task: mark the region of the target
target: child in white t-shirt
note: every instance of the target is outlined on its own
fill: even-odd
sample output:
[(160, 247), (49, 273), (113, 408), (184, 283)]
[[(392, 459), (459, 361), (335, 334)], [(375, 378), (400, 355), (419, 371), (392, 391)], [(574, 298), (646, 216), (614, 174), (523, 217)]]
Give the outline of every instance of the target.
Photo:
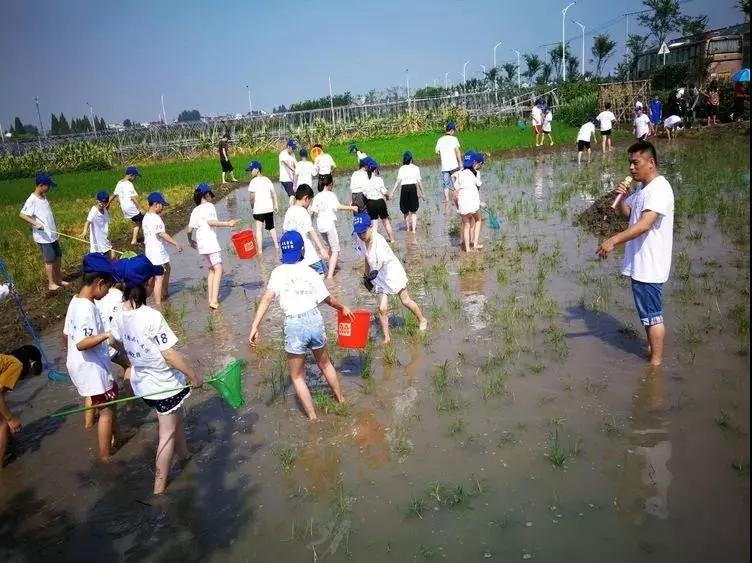
[(389, 196), (383, 180), (380, 176), (380, 168), (378, 162), (368, 156), (365, 160), (367, 164), (366, 172), (370, 178), (365, 188), (364, 193), (366, 200), (366, 209), (373, 222), (374, 221), (380, 220), (386, 231), (389, 238), (389, 243), (394, 243), (395, 239), (387, 209), (386, 200)]
[(406, 231), (415, 233), (417, 228), (417, 212), (419, 208), (419, 201), (418, 192), (420, 192), (420, 196), (424, 201), (426, 198), (422, 185), (420, 170), (418, 166), (412, 163), (413, 157), (411, 151), (406, 151), (403, 155), (403, 165), (399, 168), (393, 188), (389, 195), (390, 200), (399, 186), (401, 187), (400, 194), (400, 210), (405, 217)]
[[(112, 282), (112, 264), (104, 255), (93, 253), (85, 256), (83, 260), (83, 285), (78, 294), (72, 298), (67, 310), (63, 331), (67, 344), (67, 357), (66, 366), (72, 382), (81, 396), (87, 398), (87, 406), (97, 407), (103, 403), (117, 399), (118, 388), (111, 374), (107, 343), (111, 334), (105, 330), (95, 302), (106, 295)], [(99, 407), (98, 434), (98, 451), (100, 460), (105, 462), (109, 461), (116, 438), (117, 430), (117, 422), (115, 410), (109, 407)]]
[(424, 331), (427, 326), (427, 321), (419, 307), (411, 298), (406, 289), (408, 280), (404, 268), (384, 238), (373, 228), (371, 219), (367, 213), (359, 213), (354, 217), (353, 230), (358, 238), (356, 242), (356, 250), (364, 259), (364, 283), (368, 289), (374, 290), (379, 296), (378, 315), (382, 329), (385, 344), (390, 342), (390, 336), (388, 314), (388, 295), (398, 295), (403, 305), (415, 315), (419, 322), (419, 330)]
[(285, 316), (284, 325), (284, 337), (290, 375), (295, 390), (310, 421), (317, 419), (310, 392), (305, 382), (305, 356), (310, 349), (320, 369), (330, 386), (338, 402), (344, 403), (335, 369), (330, 360), (326, 345), (326, 334), (321, 314), (318, 309), (318, 304), (324, 302), (352, 319), (353, 315), (349, 308), (332, 297), (320, 277), (303, 263), (306, 248), (303, 238), (298, 231), (288, 231), (282, 237), (280, 243), (282, 251), (281, 264), (273, 270), (255, 315), (249, 336), (250, 346), (256, 346), (259, 340), (259, 326), (272, 301), (276, 297)]
[(135, 166), (128, 166), (125, 171), (124, 177), (117, 183), (112, 197), (108, 204), (108, 208), (118, 199), (124, 217), (131, 220), (134, 225), (132, 233), (131, 245), (136, 245), (139, 229), (144, 216), (133, 182), (140, 174)]
[(279, 245), (274, 220), (274, 214), (279, 212), (277, 196), (272, 181), (262, 174), (262, 165), (254, 159), (245, 169), (251, 173), (251, 180), (248, 186), (249, 197), (256, 228), (256, 247), (259, 255), (263, 255), (262, 227), (270, 233), (278, 258), (280, 254)]
[(127, 355), (132, 365), (131, 385), (136, 396), (142, 397), (144, 402), (157, 411), (159, 441), (157, 449), (153, 494), (161, 494), (165, 490), (174, 454), (185, 458), (188, 454), (181, 407), (190, 394), (190, 387), (179, 388), (186, 385), (186, 375), (194, 387), (201, 387), (204, 379), (174, 348), (178, 340), (159, 311), (146, 305), (146, 300), (154, 285), (149, 282), (162, 268), (153, 266), (144, 255), (122, 261), (122, 273), (125, 286), (123, 310), (113, 319), (111, 327), (112, 339)]
[(142, 227), (144, 236), (145, 256), (156, 266), (163, 266), (164, 275), (155, 276), (154, 303), (155, 307), (160, 308), (163, 300), (168, 297), (169, 284), (171, 269), (169, 261), (169, 256), (163, 242), (164, 241), (175, 247), (178, 252), (182, 252), (182, 246), (178, 243), (166, 232), (164, 223), (160, 215), (169, 204), (160, 192), (149, 193), (148, 200), (149, 208), (142, 221)]
[(578, 156), (577, 160), (579, 165), (581, 164), (582, 154), (587, 149), (588, 161), (589, 164), (591, 157), (591, 140), (595, 141), (595, 117), (589, 117), (585, 124), (581, 126), (578, 132), (577, 139)]
[(300, 160), (295, 163), (295, 170), (294, 185), (296, 189), (301, 185), (306, 185), (313, 186), (313, 177), (315, 173), (315, 168), (313, 163), (308, 160), (308, 150), (304, 147), (299, 150)]
[(324, 176), (332, 176), (336, 165), (332, 157), (327, 153), (323, 152), (323, 147), (319, 144), (314, 145), (314, 150), (318, 148), (322, 152), (314, 158), (314, 175), (316, 175), (318, 179), (318, 186), (317, 191), (320, 192), (324, 190)]
[(328, 264), (328, 271), (326, 279), (332, 279), (334, 274), (340, 250), (339, 239), (336, 227), (336, 212), (342, 210), (349, 210), (356, 212), (358, 207), (354, 206), (341, 205), (333, 189), (332, 174), (327, 174), (322, 176), (323, 190), (315, 196), (310, 208), (312, 214), (316, 216), (316, 226), (319, 233), (325, 236), (330, 252), (330, 256)]
[(192, 212), (189, 220), (187, 236), (191, 247), (197, 250), (199, 254), (203, 256), (208, 268), (207, 285), (207, 295), (209, 308), (213, 310), (219, 308), (219, 291), (223, 270), (220, 245), (214, 227), (234, 227), (238, 220), (219, 221), (217, 216), (216, 209), (213, 203), (214, 195), (209, 184), (202, 183), (197, 186), (193, 196), (194, 202), (196, 206)]
[(606, 101), (604, 111), (600, 112), (596, 118), (599, 124), (600, 131), (602, 138), (602, 151), (605, 155), (606, 150), (612, 151), (612, 141), (611, 136), (616, 118), (611, 110), (612, 104)]
[(107, 208), (109, 200), (109, 194), (105, 191), (99, 191), (96, 196), (97, 204), (91, 207), (86, 220), (81, 236), (83, 238), (89, 236), (90, 246), (90, 252), (108, 253), (111, 260), (115, 260), (115, 254), (112, 250), (112, 245), (108, 238), (110, 217)]
[(313, 227), (308, 209), (314, 198), (312, 187), (303, 185), (296, 190), (294, 203), (287, 211), (284, 218), (283, 227), (285, 231), (297, 231), (303, 237), (305, 248), (304, 264), (310, 267), (323, 276), (327, 273), (327, 267), (325, 260), (329, 260), (329, 252), (324, 246), (318, 233)]
[(551, 107), (546, 105), (542, 109), (543, 119), (542, 130), (542, 134), (541, 147), (545, 142), (545, 138), (547, 134), (550, 143), (549, 146), (553, 146), (554, 144), (552, 137), (552, 126), (553, 116), (552, 112)]
[(633, 124), (633, 135), (639, 140), (646, 140), (650, 135), (650, 118), (643, 112), (642, 107), (637, 107), (636, 113)]

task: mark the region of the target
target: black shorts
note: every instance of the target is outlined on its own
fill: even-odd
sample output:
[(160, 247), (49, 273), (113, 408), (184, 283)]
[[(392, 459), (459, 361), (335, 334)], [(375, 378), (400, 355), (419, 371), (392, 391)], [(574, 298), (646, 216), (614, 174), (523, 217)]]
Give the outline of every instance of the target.
[(707, 107), (707, 116), (710, 117), (716, 117), (718, 116), (719, 108), (718, 106), (708, 104)]
[(62, 250), (58, 240), (51, 243), (37, 243), (40, 249), (43, 259), (44, 263), (52, 263), (56, 261), (61, 259), (62, 255)]
[(419, 200), (417, 190), (417, 185), (412, 184), (401, 185), (400, 202), (399, 201), (400, 210), (404, 216), (410, 213), (416, 213), (419, 208)]
[(145, 398), (141, 399), (149, 406), (156, 409), (159, 414), (168, 414), (178, 409), (186, 398), (190, 395), (191, 388), (185, 388), (174, 395), (163, 399), (154, 400)]
[(602, 136), (611, 136), (612, 130), (610, 129), (606, 130), (601, 130), (600, 132)]
[(289, 196), (294, 196), (295, 192), (293, 188), (293, 182), (280, 182), (280, 183), (287, 194)]
[(590, 141), (586, 141), (578, 140), (577, 145), (580, 152), (586, 149), (590, 150), (591, 145)]
[(352, 195), (351, 204), (358, 208), (357, 214), (363, 212), (366, 208), (366, 199), (363, 193), (356, 193)]
[(228, 160), (222, 160), (220, 161), (221, 167), (223, 172), (232, 172), (234, 169), (230, 161)]
[(138, 224), (141, 224), (144, 218), (144, 214), (140, 211), (136, 216), (132, 217), (131, 216), (131, 221)]
[(372, 200), (368, 199), (366, 202), (366, 207), (368, 214), (372, 220), (381, 219), (388, 219), (389, 217), (385, 199)]
[(269, 231), (275, 228), (274, 221), (274, 217), (272, 212), (268, 212), (261, 214), (253, 214), (253, 217), (256, 221), (263, 222), (265, 230)]

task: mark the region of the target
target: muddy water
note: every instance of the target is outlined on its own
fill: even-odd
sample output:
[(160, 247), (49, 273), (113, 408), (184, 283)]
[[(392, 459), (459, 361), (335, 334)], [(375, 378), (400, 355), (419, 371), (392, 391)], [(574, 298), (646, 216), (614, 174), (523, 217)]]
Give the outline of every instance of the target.
[[(209, 390), (195, 391), (186, 413), (193, 458), (184, 468), (176, 468), (167, 495), (151, 497), (156, 416), (140, 404), (119, 413), (128, 440), (108, 467), (95, 464), (96, 434), (84, 431), (78, 417), (56, 422), (44, 415), (79, 402), (70, 386), (38, 379), (22, 383), (9, 399), (25, 423), (16, 458), (0, 475), (0, 559), (11, 561), (55, 560), (312, 561), (533, 560), (552, 561), (740, 561), (749, 559), (749, 357), (742, 337), (734, 332), (734, 307), (749, 300), (749, 254), (720, 235), (713, 218), (684, 222), (676, 236), (673, 278), (665, 288), (668, 338), (665, 364), (659, 372), (646, 369), (643, 336), (617, 256), (602, 264), (593, 260), (596, 238), (572, 225), (572, 218), (625, 174), (625, 164), (616, 156), (578, 170), (568, 154), (489, 163), (484, 173), (484, 195), (504, 223), (500, 232), (484, 229), (485, 250), (473, 257), (460, 254), (451, 226), (456, 216), (441, 203), (437, 169), (423, 168), (431, 201), (423, 204), (416, 236), (399, 229), (397, 248), (411, 279), (409, 289), (430, 320), (428, 335), (416, 334), (403, 309), (392, 302), (393, 347), (378, 346), (379, 328), (372, 326), (372, 346), (362, 355), (330, 346), (350, 409), (344, 416), (320, 413), (319, 423), (307, 423), (284, 376), (279, 310), (274, 306), (263, 325), (263, 344), (252, 354), (245, 344), (254, 306), (275, 260), (270, 247), (262, 258), (243, 262), (226, 250), (221, 310), (210, 315), (204, 301), (204, 266), (190, 249), (173, 257), (172, 297), (166, 317), (181, 339), (180, 350), (208, 374), (235, 356), (246, 359), (245, 408), (232, 412)], [(348, 216), (342, 214), (338, 226), (344, 253), (331, 292), (349, 304), (373, 308), (374, 300), (359, 284), (360, 268), (350, 244)], [(217, 205), (220, 217), (250, 217), (246, 191), (240, 190)], [(664, 169), (680, 199), (683, 169), (692, 165), (677, 155)], [(58, 337), (51, 334), (45, 340), (63, 366)], [(333, 336), (334, 314), (324, 310), (328, 330)], [(320, 386), (316, 368), (310, 365), (310, 385)], [(220, 240), (229, 249), (227, 231)]]

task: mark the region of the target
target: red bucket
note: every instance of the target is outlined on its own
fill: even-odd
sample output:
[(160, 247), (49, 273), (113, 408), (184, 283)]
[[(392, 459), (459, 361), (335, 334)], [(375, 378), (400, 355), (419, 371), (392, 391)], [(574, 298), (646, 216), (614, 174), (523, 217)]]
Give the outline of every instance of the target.
[(367, 346), (370, 325), (371, 313), (366, 310), (353, 310), (354, 317), (353, 321), (346, 317), (340, 312), (338, 312), (338, 342), (340, 347), (344, 348), (361, 349)]
[(236, 250), (238, 257), (242, 259), (249, 259), (254, 257), (257, 253), (256, 249), (255, 238), (252, 230), (244, 230), (233, 234), (231, 237), (232, 242)]

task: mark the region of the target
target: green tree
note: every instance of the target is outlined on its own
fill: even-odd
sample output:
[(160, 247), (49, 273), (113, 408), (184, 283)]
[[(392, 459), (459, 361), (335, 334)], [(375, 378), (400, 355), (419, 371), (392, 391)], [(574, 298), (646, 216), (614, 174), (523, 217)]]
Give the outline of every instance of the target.
[(634, 73), (636, 69), (639, 56), (646, 48), (647, 37), (635, 34), (630, 34), (627, 41), (627, 54), (617, 67), (616, 72), (617, 77), (621, 80), (629, 80)]
[(14, 123), (13, 130), (15, 135), (22, 135), (26, 133), (26, 130), (20, 118), (16, 117), (14, 121)]
[(83, 132), (91, 132), (93, 129), (92, 124), (88, 117), (89, 116), (83, 116), (81, 120), (81, 127)]
[(691, 36), (698, 35), (705, 32), (708, 21), (708, 16), (702, 15), (697, 17), (689, 17), (684, 20), (682, 24), (682, 34), (685, 36)]
[(579, 78), (580, 74), (580, 62), (578, 57), (574, 55), (567, 53), (566, 66), (567, 76), (567, 80), (575, 81)]
[(508, 62), (501, 66), (506, 74), (506, 80), (510, 82), (516, 81), (517, 64)]
[(704, 29), (707, 22), (707, 16), (690, 17), (682, 14), (679, 0), (643, 0), (643, 4), (649, 11), (638, 16), (638, 23), (649, 31), (647, 37), (649, 46), (660, 46), (671, 33), (684, 32), (685, 28), (690, 31), (694, 31), (700, 28)]
[(749, 22), (752, 8), (752, 0), (738, 0), (737, 6), (744, 15), (745, 18), (745, 22)]
[(551, 63), (543, 63), (541, 67), (539, 78), (539, 82), (543, 84), (547, 84), (550, 82), (553, 69)]
[[(551, 62), (557, 81), (561, 79), (561, 75), (562, 67), (561, 63), (562, 59), (562, 50), (561, 46), (557, 46), (549, 51), (549, 55)], [(567, 43), (564, 50), (565, 60), (568, 60), (571, 55), (570, 50), (569, 44)]]
[(595, 76), (601, 76), (603, 69), (603, 67), (607, 61), (613, 54), (616, 46), (616, 42), (610, 38), (608, 34), (603, 33), (596, 35), (593, 39), (593, 45), (591, 51), (596, 63), (595, 72)]
[(484, 73), (487, 81), (493, 86), (499, 82), (500, 76), (500, 71), (499, 67), (493, 67)]
[(61, 113), (58, 119), (59, 130), (59, 134), (64, 135), (70, 134), (72, 132), (68, 121), (62, 112)]
[(57, 117), (54, 113), (51, 114), (50, 131), (50, 135), (58, 135), (59, 133), (59, 123)]
[(199, 111), (194, 109), (195, 110), (185, 110), (181, 111), (178, 117), (177, 122), (193, 122), (200, 121), (201, 115)]
[(129, 128), (133, 126), (132, 121), (128, 118), (127, 118), (123, 120), (123, 127), (125, 128)]
[(542, 66), (542, 62), (538, 55), (534, 54), (525, 54), (523, 56), (527, 69), (525, 72), (525, 76), (532, 82)]

